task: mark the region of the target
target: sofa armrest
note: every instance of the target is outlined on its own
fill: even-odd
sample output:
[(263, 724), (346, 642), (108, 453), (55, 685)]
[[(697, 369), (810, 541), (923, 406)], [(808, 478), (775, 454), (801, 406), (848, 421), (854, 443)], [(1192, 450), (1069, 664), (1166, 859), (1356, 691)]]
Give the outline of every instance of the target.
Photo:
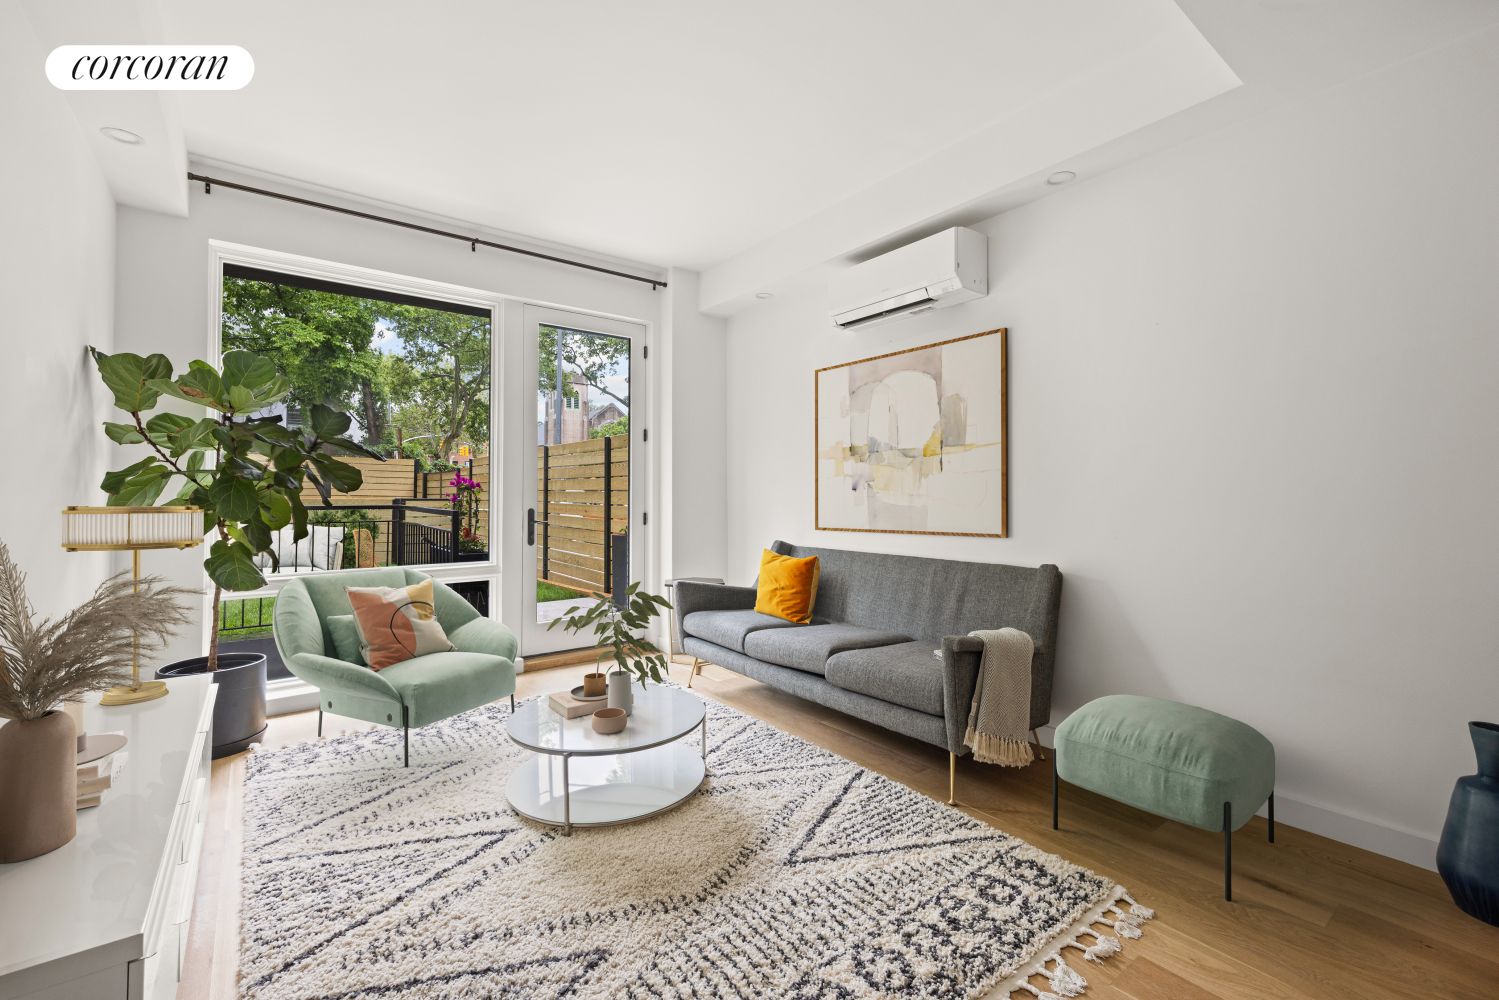
[(388, 701), (398, 705), (402, 703), (401, 696), (393, 686), (372, 669), (318, 654), (301, 653), (293, 655), (286, 665), (296, 676), (320, 689), (354, 697)]
[[(960, 754), (968, 751), (963, 742), (984, 650), (984, 642), (979, 638), (967, 635), (944, 637), (941, 650), (943, 665), (944, 711), (950, 751)], [(1038, 671), (1049, 662), (1040, 644), (1033, 642), (1032, 683), (1034, 690)], [(1049, 705), (1049, 687), (1047, 692)]]
[(683, 625), (686, 616), (698, 611), (754, 609), (757, 597), (757, 589), (752, 587), (742, 587), (686, 581), (681, 581), (674, 585), (675, 611), (679, 644), (687, 634)]
[(488, 618), (478, 617), (463, 625), (450, 634), (449, 638), (459, 651), (493, 655), (514, 661), (518, 646), (516, 638), (511, 630), (500, 622)]
[(983, 640), (967, 635), (945, 636), (942, 641), (943, 703), (949, 751), (960, 755), (968, 752), (964, 740), (973, 697), (984, 648)]

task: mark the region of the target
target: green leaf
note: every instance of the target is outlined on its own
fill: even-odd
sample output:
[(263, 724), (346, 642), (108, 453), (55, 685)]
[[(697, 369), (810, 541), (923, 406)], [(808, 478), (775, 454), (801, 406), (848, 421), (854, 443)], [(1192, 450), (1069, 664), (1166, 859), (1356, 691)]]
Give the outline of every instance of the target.
[(310, 465), (304, 471), (306, 478), (311, 481), (314, 487), (318, 493), (325, 507), (331, 506), (331, 492), (329, 487), (317, 474)]
[[(153, 379), (148, 381), (147, 385), (158, 393), (171, 396), (188, 402), (213, 408), (224, 412), (228, 407), (219, 401), (216, 393), (210, 393), (191, 382), (185, 385), (163, 379)], [(188, 375), (184, 375), (180, 381), (186, 382)]]
[(227, 386), (226, 397), (230, 406), (235, 413), (246, 413), (260, 408), (257, 404), (251, 390), (241, 385)]
[(107, 506), (153, 506), (165, 486), (171, 472), (164, 466), (151, 464), (123, 482), (118, 491), (110, 496), (107, 502)]
[(345, 437), (339, 437), (328, 440), (327, 443), (339, 448), (367, 457), (385, 461), (384, 456), (368, 449), (364, 446)]
[(139, 432), (135, 426), (121, 423), (105, 422), (104, 427), (109, 438), (119, 444), (140, 444), (145, 442), (145, 438), (141, 436)]
[(239, 386), (251, 391), (266, 385), (276, 377), (275, 365), (271, 360), (248, 351), (231, 351), (223, 356), (222, 365), (222, 383), (227, 388)]
[(151, 418), (145, 425), (147, 433), (154, 439), (165, 439), (171, 435), (187, 427), (195, 425), (193, 418), (174, 413), (161, 413)]
[(227, 543), (222, 540), (214, 543), (204, 564), (210, 578), (221, 587), (230, 591), (246, 591), (265, 586), (265, 579), (255, 565), (247, 548), (241, 545)]
[(146, 358), (127, 353), (107, 355), (91, 348), (102, 379), (114, 395), (115, 405), (128, 413), (153, 409), (161, 392), (147, 384), (154, 380), (171, 379), (172, 365), (164, 355), (154, 354)]
[(221, 476), (207, 491), (219, 516), (227, 521), (242, 522), (255, 515), (258, 508), (258, 497), (254, 484), (247, 479), (231, 476)]
[(260, 498), (261, 516), (272, 530), (279, 530), (291, 522), (292, 516), (292, 506), (290, 501), (277, 491), (267, 489), (260, 492)]
[(266, 468), (260, 463), (241, 458), (230, 456), (223, 462), (223, 468), (231, 475), (257, 482), (261, 481), (265, 476)]
[(193, 473), (197, 472), (202, 469), (205, 458), (205, 453), (200, 450), (195, 450), (187, 457), (186, 468), (188, 472)]
[(293, 387), (291, 381), (284, 376), (278, 374), (269, 382), (254, 390), (255, 399), (262, 407), (278, 400), (288, 394)]
[(357, 491), (363, 483), (362, 472), (357, 468), (318, 452), (312, 460), (327, 481), (340, 491), (345, 493)]
[(308, 536), (308, 513), (299, 492), (289, 495), (292, 508), (292, 518), (294, 529), (293, 542), (299, 541)]
[[(212, 447), (212, 432), (217, 423), (209, 418), (204, 418), (170, 435), (169, 440), (172, 456), (176, 457), (191, 450)], [(202, 455), (200, 451), (194, 451), (194, 454)], [(200, 466), (202, 460), (200, 456), (199, 460)]]
[(258, 511), (256, 515), (246, 520), (243, 525), (243, 533), (253, 552), (259, 553), (265, 551), (271, 547), (271, 527), (264, 521), (263, 513)]
[(148, 457), (121, 470), (106, 473), (101, 482), (101, 489), (105, 492), (111, 494), (118, 493), (125, 482), (145, 468), (159, 462), (158, 458), (154, 455)]
[(351, 425), (352, 421), (348, 414), (337, 411), (322, 403), (317, 403), (312, 407), (310, 415), (310, 425), (317, 436), (326, 441), (344, 435)]
[[(188, 371), (183, 373), (175, 382), (185, 391), (192, 390), (203, 393), (206, 398), (210, 398), (222, 403), (224, 399), (224, 386), (219, 376), (212, 367), (202, 362), (192, 362)], [(189, 391), (188, 396), (195, 396), (194, 392)]]

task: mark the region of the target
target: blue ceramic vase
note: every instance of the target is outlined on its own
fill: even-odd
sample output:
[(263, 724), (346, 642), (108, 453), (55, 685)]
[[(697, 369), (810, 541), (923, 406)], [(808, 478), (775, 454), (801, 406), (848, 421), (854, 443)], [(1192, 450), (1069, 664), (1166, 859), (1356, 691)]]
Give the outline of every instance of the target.
[(1478, 760), (1478, 774), (1459, 778), (1453, 792), (1437, 855), (1438, 869), (1457, 906), (1471, 916), (1499, 927), (1499, 723), (1471, 722), (1470, 731)]

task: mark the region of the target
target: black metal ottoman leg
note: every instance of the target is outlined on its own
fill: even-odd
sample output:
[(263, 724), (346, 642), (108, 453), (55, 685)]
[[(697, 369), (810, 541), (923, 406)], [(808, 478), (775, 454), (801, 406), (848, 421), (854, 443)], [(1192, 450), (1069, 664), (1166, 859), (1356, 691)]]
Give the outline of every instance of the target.
[(403, 767), (409, 767), (409, 708), (403, 705)]
[(1275, 843), (1275, 824), (1274, 795), (1272, 791), (1268, 799), (1268, 827), (1269, 835), (1268, 837), (1269, 843)]
[(323, 719), (323, 711), (320, 707), (318, 717), (317, 735), (320, 739), (322, 735)]
[(1053, 829), (1058, 830), (1058, 778), (1056, 754), (1054, 750), (1052, 757), (1053, 771), (1052, 791), (1053, 795)]
[(1223, 826), (1224, 836), (1224, 863), (1225, 901), (1231, 901), (1231, 803), (1225, 801)]

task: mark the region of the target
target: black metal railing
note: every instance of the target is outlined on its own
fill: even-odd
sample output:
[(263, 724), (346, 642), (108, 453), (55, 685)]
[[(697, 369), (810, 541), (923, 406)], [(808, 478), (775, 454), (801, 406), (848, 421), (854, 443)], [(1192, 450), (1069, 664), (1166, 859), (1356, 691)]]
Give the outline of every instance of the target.
[[(414, 506), (404, 498), (395, 498), (391, 504), (323, 507), (310, 507), (309, 537), (293, 542), (291, 527), (274, 534), (273, 540), (280, 562), (278, 575), (319, 570), (436, 564), (464, 561), (461, 509)], [(443, 518), (441, 525), (413, 519), (413, 515)], [(360, 516), (375, 511), (390, 511), (389, 517)], [(272, 570), (269, 555), (262, 557), (263, 571)]]

